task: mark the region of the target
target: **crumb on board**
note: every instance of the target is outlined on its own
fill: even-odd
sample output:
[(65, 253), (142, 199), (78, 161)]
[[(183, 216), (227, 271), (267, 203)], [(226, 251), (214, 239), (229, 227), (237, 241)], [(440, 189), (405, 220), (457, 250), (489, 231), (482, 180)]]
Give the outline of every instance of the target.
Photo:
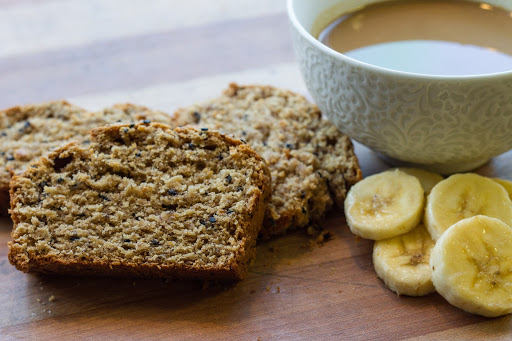
[(318, 232), (317, 227), (312, 225), (310, 227), (309, 225), (307, 229), (307, 233), (309, 236), (313, 236), (317, 234)]
[(313, 239), (309, 240), (309, 243), (307, 247), (311, 250), (315, 247), (318, 246), (323, 246), (324, 243), (328, 241), (333, 239), (334, 235), (333, 233), (327, 230), (324, 230), (321, 226), (317, 225), (310, 225), (307, 229), (307, 235), (313, 237)]
[(332, 239), (333, 239), (333, 233), (327, 230), (322, 230), (320, 234), (317, 236), (316, 240), (315, 240), (318, 245), (322, 245), (326, 242)]
[(48, 299), (49, 302), (54, 302), (55, 300), (55, 296), (53, 295), (51, 295)]
[[(325, 230), (321, 229), (320, 231), (316, 230), (317, 232), (318, 233), (312, 235), (313, 237), (314, 235), (314, 239), (309, 240), (309, 249), (311, 250), (318, 246), (323, 246), (327, 241), (332, 240), (334, 236), (332, 232)], [(308, 235), (311, 235), (309, 232), (308, 233)]]

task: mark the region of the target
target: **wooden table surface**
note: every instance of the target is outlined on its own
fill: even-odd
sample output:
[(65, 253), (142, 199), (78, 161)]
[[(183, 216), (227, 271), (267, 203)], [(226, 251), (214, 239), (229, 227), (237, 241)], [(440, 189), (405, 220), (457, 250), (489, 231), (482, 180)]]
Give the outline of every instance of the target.
[[(322, 226), (334, 234), (334, 239), (317, 246), (305, 232), (299, 231), (259, 245), (256, 260), (245, 280), (231, 285), (208, 285), (200, 282), (178, 281), (52, 277), (24, 274), (14, 269), (7, 260), (7, 243), (12, 225), (8, 218), (0, 218), (0, 340), (50, 340), (157, 339), (198, 340), (351, 340), (512, 339), (511, 316), (492, 319), (471, 315), (451, 306), (438, 294), (418, 298), (400, 297), (389, 291), (375, 275), (371, 259), (372, 242), (354, 237), (348, 229), (340, 209), (330, 214)], [(169, 112), (179, 107), (219, 95), (229, 82), (270, 84), (308, 95), (293, 55), (283, 0), (240, 1), (236, 0), (143, 1), (135, 0), (0, 0), (0, 107), (64, 98), (92, 110), (114, 103), (129, 101)], [(481, 174), (512, 179), (512, 151), (496, 158), (476, 171)], [(387, 168), (371, 151), (356, 143), (356, 150), (365, 176)]]

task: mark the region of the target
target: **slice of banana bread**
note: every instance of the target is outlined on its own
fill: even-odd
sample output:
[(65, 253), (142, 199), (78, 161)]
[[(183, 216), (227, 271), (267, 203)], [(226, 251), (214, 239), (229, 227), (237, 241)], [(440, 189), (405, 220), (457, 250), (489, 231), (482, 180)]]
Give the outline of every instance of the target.
[(342, 209), (346, 193), (349, 187), (361, 179), (362, 175), (350, 139), (336, 128), (331, 122), (324, 120), (317, 107), (298, 94), (269, 86), (239, 86), (232, 83), (222, 96), (178, 111), (174, 115), (175, 125), (195, 124), (228, 133), (244, 140), (267, 161), (272, 175), (273, 194), (267, 210), (262, 233), (264, 237), (282, 233), (291, 228), (303, 227), (322, 218), (335, 202)]
[(173, 129), (160, 123), (140, 123), (129, 125), (121, 124), (93, 129), (90, 144), (71, 143), (32, 163), (23, 174), (13, 176), (11, 183), (11, 214), (14, 224), (9, 250), (9, 260), (17, 269), (27, 272), (86, 274), (156, 277), (186, 277), (226, 279), (241, 279), (255, 250), (255, 244), (270, 194), (270, 173), (264, 160), (243, 142), (206, 129), (187, 127)]
[(23, 171), (28, 164), (53, 149), (72, 140), (88, 140), (87, 132), (93, 128), (118, 122), (131, 123), (143, 120), (150, 120), (170, 124), (170, 119), (168, 115), (141, 106), (130, 104), (119, 104), (95, 113), (90, 113), (83, 109), (70, 104), (64, 101), (56, 101), (34, 105), (19, 106), (0, 112), (0, 214), (6, 214), (9, 206), (8, 194), (9, 188), (10, 172), (19, 173)]

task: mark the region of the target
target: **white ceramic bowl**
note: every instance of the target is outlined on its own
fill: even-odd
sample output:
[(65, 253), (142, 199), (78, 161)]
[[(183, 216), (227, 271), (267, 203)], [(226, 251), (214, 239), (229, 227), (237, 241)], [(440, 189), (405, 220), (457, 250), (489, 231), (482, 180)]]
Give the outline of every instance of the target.
[[(358, 61), (335, 51), (319, 42), (310, 33), (319, 15), (326, 15), (333, 19), (346, 12), (378, 0), (288, 0), (288, 13), (291, 24), (294, 49), (308, 89), (322, 112), (344, 133), (395, 163), (413, 165), (446, 174), (471, 170), (485, 163), (491, 158), (512, 149), (512, 71), (474, 76), (440, 76), (416, 74), (387, 69)], [(512, 10), (512, 0), (489, 0), (485, 2)]]

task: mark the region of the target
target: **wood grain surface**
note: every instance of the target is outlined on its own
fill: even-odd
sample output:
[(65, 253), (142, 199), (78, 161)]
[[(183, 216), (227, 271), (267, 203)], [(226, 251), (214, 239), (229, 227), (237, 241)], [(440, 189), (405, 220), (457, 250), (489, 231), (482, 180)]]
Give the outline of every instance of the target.
[[(375, 275), (371, 259), (372, 242), (355, 237), (348, 229), (342, 211), (335, 208), (321, 226), (335, 235), (332, 240), (319, 244), (302, 230), (259, 244), (256, 259), (246, 279), (238, 283), (220, 284), (191, 281), (174, 281), (40, 276), (18, 272), (7, 261), (7, 244), (12, 226), (9, 218), (0, 218), (0, 340), (7, 340), (319, 340), (512, 340), (511, 316), (492, 319), (471, 315), (451, 306), (438, 293), (418, 298), (398, 296), (387, 289)], [(92, 110), (118, 102), (128, 101), (171, 112), (177, 108), (218, 95), (229, 82), (269, 84), (294, 90), (309, 97), (293, 55), (283, 0), (240, 1), (236, 0), (150, 1), (124, 0), (0, 0), (0, 107), (63, 98)], [(512, 151), (495, 158), (475, 172), (512, 179)], [(365, 177), (388, 167), (373, 152), (356, 143), (356, 149)]]

